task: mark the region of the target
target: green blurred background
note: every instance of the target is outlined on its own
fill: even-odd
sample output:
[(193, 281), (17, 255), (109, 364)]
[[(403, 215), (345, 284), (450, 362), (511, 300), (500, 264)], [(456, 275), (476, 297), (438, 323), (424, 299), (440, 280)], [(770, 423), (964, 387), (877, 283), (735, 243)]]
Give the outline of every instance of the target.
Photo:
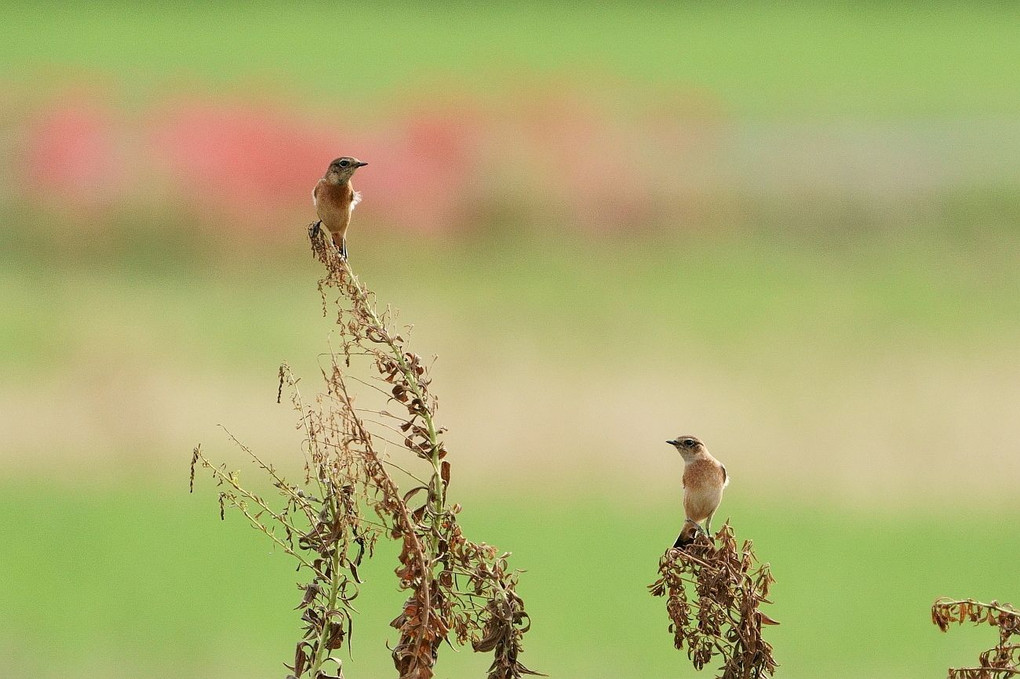
[[(660, 555), (680, 527), (680, 461), (663, 440), (695, 432), (727, 466), (734, 478), (720, 512), (773, 568), (776, 628), (768, 629), (783, 677), (929, 677), (968, 663), (995, 642), (991, 630), (936, 631), (927, 609), (940, 594), (1020, 602), (1017, 585), (1020, 455), (1020, 13), (1012, 3), (967, 5), (786, 3), (770, 8), (721, 3), (669, 8), (613, 3), (582, 9), (525, 2), (499, 7), (443, 2), (409, 6), (343, 4), (5, 5), (0, 34), (0, 371), (0, 675), (45, 677), (279, 677), (296, 641), (298, 593), (291, 564), (234, 516), (218, 521), (215, 489), (207, 477), (187, 496), (187, 462), (194, 443), (256, 480), (218, 424), (285, 469), (296, 470), (300, 440), (291, 411), (275, 404), (277, 365), (287, 359), (311, 392), (329, 333), (306, 240), (311, 187), (333, 157), (350, 153), (370, 162), (354, 182), (364, 195), (350, 238), (352, 264), (383, 301), (399, 308), (420, 353), (439, 355), (433, 372), (454, 468), (454, 493), (470, 536), (513, 551), (532, 621), (525, 663), (554, 677), (671, 677), (697, 674), (671, 644), (663, 602), (646, 595)], [(383, 549), (371, 566), (347, 677), (385, 676), (397, 605), (392, 552)], [(482, 677), (486, 659), (446, 649), (437, 676)]]

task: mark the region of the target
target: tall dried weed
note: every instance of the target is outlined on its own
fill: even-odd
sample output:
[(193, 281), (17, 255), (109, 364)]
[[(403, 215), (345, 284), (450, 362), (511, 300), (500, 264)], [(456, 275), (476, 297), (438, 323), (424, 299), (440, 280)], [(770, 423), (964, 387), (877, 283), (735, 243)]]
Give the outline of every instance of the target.
[(519, 574), (508, 567), (508, 555), (492, 546), (467, 540), (457, 521), (460, 505), (448, 503), (451, 469), (441, 427), (436, 422), (437, 399), (432, 393), (428, 366), (396, 329), (391, 311), (378, 311), (375, 298), (334, 250), (313, 234), (312, 250), (327, 272), (319, 284), (325, 313), (336, 312), (337, 342), (322, 370), (325, 390), (306, 403), (287, 364), (280, 367), (278, 402), (287, 390), (304, 436), (305, 474), (302, 484), (289, 481), (245, 446), (234, 440), (267, 475), (283, 499), (273, 503), (242, 486), (237, 473), (210, 462), (198, 447), (194, 450), (191, 472), (193, 490), (196, 465), (210, 470), (219, 485), (221, 518), (227, 506), (236, 509), (309, 574), (298, 607), (302, 612), (303, 634), (296, 646), (288, 677), (318, 679), (343, 676), (337, 650), (351, 639), (362, 561), (371, 556), (380, 537), (399, 541), (398, 583), (408, 596), (391, 624), (399, 634), (391, 655), (400, 679), (428, 679), (433, 676), (439, 648), (445, 642), (471, 646), (474, 651), (493, 654), (488, 679), (515, 679), (532, 672), (519, 661), (523, 637), (531, 623), (516, 589)]
[(947, 632), (952, 623), (988, 624), (999, 629), (999, 641), (997, 645), (979, 655), (978, 667), (950, 668), (948, 672), (948, 679), (996, 679), (1020, 676), (1020, 643), (1011, 643), (1016, 636), (1020, 641), (1020, 611), (1008, 604), (1000, 604), (994, 600), (990, 603), (982, 603), (972, 599), (956, 600), (946, 597), (936, 599), (932, 607), (932, 620), (943, 632)]
[(698, 671), (719, 655), (723, 661), (717, 676), (723, 679), (746, 679), (772, 676), (777, 665), (772, 655), (772, 646), (762, 638), (762, 626), (779, 624), (758, 608), (767, 602), (770, 585), (774, 582), (767, 564), (759, 564), (750, 541), (745, 541), (738, 551), (732, 527), (726, 522), (712, 540), (698, 531), (683, 546), (668, 549), (660, 560), (659, 577), (649, 588), (652, 596), (667, 596), (666, 606), (675, 647), (681, 651), (686, 645), (688, 657)]

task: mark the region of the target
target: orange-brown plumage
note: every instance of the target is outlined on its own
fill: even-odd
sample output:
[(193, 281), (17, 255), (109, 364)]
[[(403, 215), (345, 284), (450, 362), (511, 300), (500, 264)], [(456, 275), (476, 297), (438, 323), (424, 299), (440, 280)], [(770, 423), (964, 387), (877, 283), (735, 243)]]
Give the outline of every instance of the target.
[(346, 234), (350, 224), (354, 207), (360, 202), (360, 194), (354, 190), (351, 179), (356, 169), (368, 164), (351, 157), (341, 157), (331, 163), (323, 178), (319, 180), (313, 191), (313, 201), (319, 220), (319, 225), (329, 233), (334, 243), (344, 257), (346, 257)]
[[(675, 447), (684, 459), (685, 465), (682, 481), (683, 485), (683, 504), (687, 522), (692, 523), (707, 534), (710, 530), (711, 521), (721, 501), (724, 488), (728, 485), (729, 480), (725, 467), (710, 454), (702, 442), (693, 436), (679, 436), (675, 439), (666, 442)], [(681, 533), (674, 546), (681, 546), (686, 543), (684, 536), (690, 530)], [(703, 521), (705, 526), (701, 527)]]
[(714, 458), (710, 459), (696, 459), (686, 464), (682, 479), (684, 490), (684, 497), (683, 501), (686, 517), (697, 523), (701, 523), (710, 517), (720, 504), (725, 483), (725, 474), (721, 465)]
[(317, 215), (322, 222), (322, 226), (330, 233), (336, 246), (340, 248), (351, 220), (354, 191), (350, 181), (339, 184), (333, 184), (321, 178), (316, 185), (313, 194)]

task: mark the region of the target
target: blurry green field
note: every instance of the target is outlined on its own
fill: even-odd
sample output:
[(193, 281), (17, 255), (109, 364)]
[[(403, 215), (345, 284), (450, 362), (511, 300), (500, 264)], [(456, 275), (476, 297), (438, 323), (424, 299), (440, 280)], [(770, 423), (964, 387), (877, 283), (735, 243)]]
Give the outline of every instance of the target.
[(160, 93), (169, 81), (199, 83), (249, 94), (253, 86), (324, 105), (360, 106), (367, 101), (383, 102), (396, 90), (433, 78), (444, 91), (488, 92), (533, 73), (559, 73), (610, 89), (624, 82), (682, 90), (687, 96), (683, 105), (716, 107), (743, 116), (785, 116), (1012, 115), (1020, 104), (1020, 17), (1014, 4), (956, 4), (933, 7), (922, 3), (874, 3), (851, 5), (805, 2), (752, 6), (737, 3), (672, 7), (614, 3), (584, 10), (526, 2), (500, 6), (448, 2), (417, 5), (306, 3), (285, 6), (188, 3), (162, 7), (105, 2), (59, 8), (44, 3), (8, 5), (0, 32), (0, 75), (29, 86), (40, 76), (116, 73), (113, 83), (137, 95)]
[[(692, 349), (732, 363), (776, 354), (794, 341), (825, 355), (854, 356), (923, 340), (929, 348), (991, 350), (1010, 346), (1020, 329), (1020, 269), (1011, 236), (995, 247), (951, 240), (901, 244), (865, 243), (824, 251), (799, 244), (752, 238), (633, 243), (604, 241), (598, 244), (556, 239), (441, 246), (376, 237), (359, 247), (355, 267), (385, 302), (399, 307), (403, 321), (416, 324), (420, 350), (431, 353), (458, 336), (498, 347), (511, 337), (518, 347), (540, 346), (544, 359), (611, 360), (617, 367), (667, 346)], [(194, 370), (263, 372), (285, 358), (309, 368), (328, 326), (314, 284), (319, 272), (305, 254), (302, 237), (287, 245), (293, 255), (263, 259), (261, 254), (207, 264), (190, 262), (188, 253), (157, 261), (85, 252), (70, 260), (23, 250), (0, 271), (0, 293), (8, 299), (0, 310), (0, 364), (14, 376), (57, 370), (81, 352), (119, 350)], [(60, 268), (62, 277), (50, 276), (50, 267)], [(397, 253), (413, 246), (413, 258)]]
[[(9, 676), (63, 677), (72, 665), (81, 677), (177, 676), (278, 677), (295, 641), (297, 580), (287, 556), (274, 552), (235, 515), (220, 523), (212, 484), (202, 478), (194, 497), (186, 495), (186, 460), (182, 459), (182, 483), (174, 487), (144, 483), (128, 488), (70, 488), (41, 484), (28, 488), (7, 484), (0, 493), (0, 528), (6, 540), (0, 566), (0, 662)], [(930, 515), (856, 514), (807, 504), (770, 502), (762, 506), (724, 504), (741, 538), (753, 538), (759, 555), (772, 564), (776, 578), (773, 613), (783, 625), (768, 630), (785, 677), (927, 677), (940, 675), (949, 664), (969, 662), (995, 641), (990, 630), (961, 629), (944, 636), (930, 623), (928, 609), (934, 597), (944, 594), (1016, 600), (1014, 565), (1020, 560), (1020, 542), (1001, 539), (1001, 530), (1020, 518), (985, 511), (964, 521), (949, 513)], [(610, 676), (642, 678), (693, 675), (685, 658), (672, 649), (662, 602), (646, 595), (661, 553), (676, 529), (676, 509), (663, 498), (641, 502), (590, 497), (513, 499), (506, 488), (487, 498), (475, 487), (465, 504), (463, 519), (468, 534), (514, 551), (514, 564), (526, 570), (520, 588), (535, 623), (526, 643), (526, 663), (555, 677)], [(355, 660), (346, 667), (350, 678), (389, 675), (386, 625), (402, 599), (393, 586), (393, 551), (384, 547), (372, 564), (359, 604), (364, 616), (355, 633)], [(439, 677), (480, 676), (484, 659), (443, 649)]]

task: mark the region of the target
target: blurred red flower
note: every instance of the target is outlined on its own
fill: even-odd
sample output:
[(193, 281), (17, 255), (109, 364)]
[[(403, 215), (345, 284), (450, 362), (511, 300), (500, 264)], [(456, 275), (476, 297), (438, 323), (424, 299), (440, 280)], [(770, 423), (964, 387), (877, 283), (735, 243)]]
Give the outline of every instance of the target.
[(28, 123), (24, 137), (22, 183), (25, 190), (50, 207), (71, 213), (82, 212), (90, 213), (120, 202), (131, 189), (131, 174), (124, 122), (114, 109), (98, 103), (88, 95), (69, 95), (59, 99)]
[(288, 112), (196, 101), (170, 104), (154, 117), (150, 133), (152, 153), (151, 164), (164, 168), (170, 182), (182, 189), (182, 197), (200, 212), (225, 211), (236, 229), (246, 231), (255, 228), (284, 231), (280, 219), (304, 207), (311, 219), (311, 187), (341, 146), (340, 135)]
[(435, 234), (453, 231), (464, 224), (468, 217), (471, 200), (470, 180), (477, 167), (477, 125), (449, 112), (431, 111), (414, 113), (381, 138), (378, 146), (364, 156), (364, 160), (378, 160), (358, 177), (357, 186), (365, 192), (367, 208), (387, 222), (425, 234)]

